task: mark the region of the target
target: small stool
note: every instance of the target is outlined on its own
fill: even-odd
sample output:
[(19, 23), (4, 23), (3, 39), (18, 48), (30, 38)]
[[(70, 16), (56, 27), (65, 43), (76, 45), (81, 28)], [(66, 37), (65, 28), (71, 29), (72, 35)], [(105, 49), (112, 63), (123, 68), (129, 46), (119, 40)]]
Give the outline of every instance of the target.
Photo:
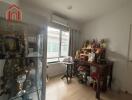
[(64, 62), (64, 63), (66, 66), (66, 71), (64, 75), (64, 77), (63, 75), (61, 79), (66, 78), (67, 79), (67, 83), (69, 83), (69, 80), (68, 79), (69, 77), (71, 81), (72, 75), (73, 63)]

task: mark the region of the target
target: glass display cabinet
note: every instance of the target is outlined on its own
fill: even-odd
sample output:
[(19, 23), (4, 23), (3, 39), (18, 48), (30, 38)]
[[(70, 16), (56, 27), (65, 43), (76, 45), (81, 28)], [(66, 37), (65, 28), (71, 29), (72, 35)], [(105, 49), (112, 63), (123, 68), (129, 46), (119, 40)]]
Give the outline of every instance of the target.
[(4, 59), (5, 61), (5, 63), (3, 67), (3, 75), (1, 76), (0, 77), (0, 87), (1, 88), (0, 95), (1, 96), (5, 94), (7, 94), (8, 98), (8, 100), (42, 100), (42, 95), (41, 95), (44, 90), (42, 88), (44, 83), (43, 76), (43, 71), (45, 64), (46, 59), (45, 59), (44, 55), (46, 56), (44, 53), (46, 52), (44, 48), (47, 47), (44, 45), (45, 39), (44, 39), (46, 31), (44, 27), (40, 27), (23, 23), (12, 22), (8, 24), (5, 19), (0, 19), (0, 59)]

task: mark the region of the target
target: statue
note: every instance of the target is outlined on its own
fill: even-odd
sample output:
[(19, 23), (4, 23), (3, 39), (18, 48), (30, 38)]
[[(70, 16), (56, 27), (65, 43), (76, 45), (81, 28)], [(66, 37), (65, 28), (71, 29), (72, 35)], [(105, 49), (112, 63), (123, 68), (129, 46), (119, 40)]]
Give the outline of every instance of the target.
[(80, 57), (80, 50), (77, 50), (75, 55), (75, 59), (79, 59)]
[(106, 42), (103, 38), (100, 42), (100, 47), (102, 48), (106, 48)]

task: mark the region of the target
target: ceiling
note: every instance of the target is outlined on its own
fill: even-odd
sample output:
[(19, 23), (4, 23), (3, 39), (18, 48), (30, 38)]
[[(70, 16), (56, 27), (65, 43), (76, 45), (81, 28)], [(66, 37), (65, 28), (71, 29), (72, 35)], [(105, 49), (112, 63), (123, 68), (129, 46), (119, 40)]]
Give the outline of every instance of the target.
[(35, 5), (36, 7), (40, 7), (42, 9), (47, 9), (53, 12), (55, 12), (65, 16), (68, 17), (68, 18), (81, 23), (88, 21), (99, 16), (104, 15), (104, 14), (115, 10), (116, 9), (117, 9), (125, 5), (130, 1), (132, 0), (23, 0), (24, 2), (29, 4), (31, 5)]

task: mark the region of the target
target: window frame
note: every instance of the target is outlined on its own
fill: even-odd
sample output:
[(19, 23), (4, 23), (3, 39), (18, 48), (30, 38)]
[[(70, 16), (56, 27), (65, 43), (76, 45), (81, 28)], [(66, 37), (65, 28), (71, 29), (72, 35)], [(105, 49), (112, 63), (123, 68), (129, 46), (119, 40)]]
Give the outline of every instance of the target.
[[(58, 57), (47, 57), (47, 60), (50, 59), (54, 59), (55, 58), (59, 60), (49, 62), (47, 61), (47, 63), (51, 63), (60, 62), (60, 59), (65, 57), (67, 56), (61, 56), (61, 51), (62, 37), (62, 32), (69, 32), (69, 36), (68, 47), (68, 53), (67, 57), (69, 55), (69, 51), (70, 41), (70, 31), (69, 30), (65, 30), (61, 28), (57, 28), (53, 26), (48, 25), (47, 30), (47, 35), (48, 33), (48, 29), (49, 27), (57, 29), (60, 31), (59, 36), (59, 52)], [(48, 34), (47, 37), (48, 39)], [(48, 41), (47, 44), (48, 46)], [(48, 54), (48, 49), (47, 52)]]

